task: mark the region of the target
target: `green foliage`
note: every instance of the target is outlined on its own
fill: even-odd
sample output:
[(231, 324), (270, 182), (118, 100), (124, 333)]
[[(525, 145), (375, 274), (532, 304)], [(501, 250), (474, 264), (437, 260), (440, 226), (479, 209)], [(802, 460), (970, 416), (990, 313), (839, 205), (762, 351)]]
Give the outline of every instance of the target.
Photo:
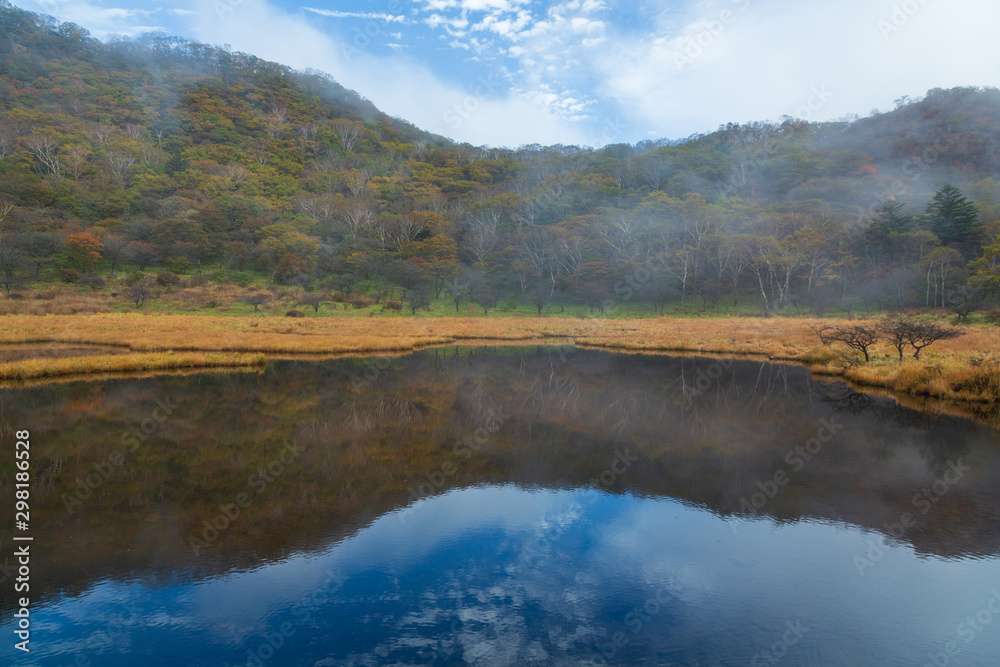
[(12, 276), (53, 279), (64, 265), (89, 275), (102, 267), (142, 271), (165, 263), (169, 273), (209, 275), (214, 282), (253, 285), (327, 286), (366, 308), (401, 300), (414, 315), (446, 304), (454, 312), (560, 312), (569, 304), (585, 313), (623, 315), (756, 310), (802, 312), (954, 304), (970, 286), (984, 302), (1000, 298), (1000, 234), (991, 226), (1000, 215), (1000, 188), (990, 178), (1000, 170), (1000, 91), (993, 89), (934, 90), (889, 112), (850, 122), (732, 124), (683, 140), (619, 144), (595, 150), (564, 146), (491, 149), (458, 145), (387, 116), (325, 75), (298, 72), (247, 54), (161, 37), (97, 42), (80, 29), (1, 4), (0, 19), (0, 233), (11, 237)]
[(983, 230), (976, 205), (965, 197), (957, 187), (946, 185), (936, 192), (926, 211), (926, 218), (930, 228), (944, 245), (954, 245), (962, 250), (964, 254), (971, 256), (978, 248), (982, 239)]

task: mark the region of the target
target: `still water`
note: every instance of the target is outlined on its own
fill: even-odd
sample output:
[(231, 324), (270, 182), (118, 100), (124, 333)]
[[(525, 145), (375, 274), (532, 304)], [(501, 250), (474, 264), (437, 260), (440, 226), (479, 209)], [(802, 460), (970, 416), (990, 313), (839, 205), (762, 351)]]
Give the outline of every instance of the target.
[[(1, 571), (0, 665), (607, 665), (1000, 665), (1000, 439), (997, 432), (967, 420), (919, 412), (812, 377), (802, 368), (757, 362), (628, 355), (570, 348), (433, 349), (400, 358), (272, 363), (261, 373), (215, 373), (68, 383), (0, 390), (0, 425), (6, 442), (16, 429), (31, 429), (33, 474), (30, 654), (15, 650), (13, 571)], [(4, 454), (0, 471), (0, 513), (13, 517), (13, 457)], [(0, 561), (14, 558), (10, 521), (2, 520)]]

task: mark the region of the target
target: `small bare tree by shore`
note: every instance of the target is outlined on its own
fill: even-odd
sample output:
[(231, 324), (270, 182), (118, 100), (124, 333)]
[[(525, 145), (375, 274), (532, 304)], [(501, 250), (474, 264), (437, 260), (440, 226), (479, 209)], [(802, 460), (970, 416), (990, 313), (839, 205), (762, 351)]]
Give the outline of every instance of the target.
[(920, 351), (937, 341), (957, 338), (965, 334), (962, 331), (943, 327), (933, 323), (916, 321), (900, 315), (883, 318), (880, 327), (881, 331), (891, 345), (898, 351), (899, 361), (902, 361), (905, 348), (909, 346), (914, 348), (914, 358), (919, 359)]
[(937, 341), (957, 338), (965, 334), (961, 330), (943, 327), (934, 323), (917, 321), (902, 315), (883, 317), (878, 323), (843, 326), (824, 325), (810, 327), (819, 337), (822, 344), (840, 343), (862, 354), (866, 363), (871, 360), (870, 350), (879, 341), (884, 340), (897, 350), (899, 361), (903, 360), (904, 352), (908, 346), (914, 349), (914, 358), (919, 360), (921, 351)]
[(915, 323), (907, 335), (907, 341), (914, 349), (914, 358), (919, 359), (920, 352), (926, 347), (940, 340), (944, 340), (953, 339), (964, 335), (964, 332), (958, 330), (942, 327), (936, 324), (930, 323)]
[(832, 326), (812, 327), (813, 331), (819, 336), (823, 345), (838, 342), (863, 354), (865, 362), (870, 362), (870, 349), (880, 338), (880, 329), (878, 325), (853, 325), (849, 326)]

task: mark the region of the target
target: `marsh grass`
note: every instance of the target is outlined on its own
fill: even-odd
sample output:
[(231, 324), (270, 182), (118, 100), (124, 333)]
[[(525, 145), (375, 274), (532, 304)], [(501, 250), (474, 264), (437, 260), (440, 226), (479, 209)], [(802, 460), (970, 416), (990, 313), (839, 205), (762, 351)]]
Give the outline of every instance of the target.
[(267, 362), (264, 354), (188, 353), (162, 352), (158, 353), (136, 353), (120, 355), (102, 355), (79, 357), (39, 358), (0, 363), (0, 380), (27, 380), (87, 374), (144, 373), (161, 370), (178, 369), (263, 366)]
[(1000, 402), (1000, 329), (992, 326), (966, 326), (963, 337), (934, 344), (919, 360), (893, 361), (895, 351), (883, 343), (874, 346), (871, 364), (844, 364), (844, 349), (821, 345), (811, 326), (846, 324), (847, 320), (774, 317), (603, 319), (517, 317), (314, 317), (290, 318), (245, 314), (241, 316), (137, 313), (101, 313), (39, 316), (20, 314), (0, 316), (0, 343), (66, 343), (117, 346), (130, 353), (58, 359), (27, 359), (0, 364), (0, 378), (32, 377), (221, 365), (226, 366), (255, 365), (266, 356), (387, 354), (458, 343), (494, 344), (505, 343), (574, 344), (578, 346), (636, 352), (677, 352), (765, 357), (805, 364), (819, 374), (843, 377), (860, 385), (885, 388), (916, 395), (981, 402)]

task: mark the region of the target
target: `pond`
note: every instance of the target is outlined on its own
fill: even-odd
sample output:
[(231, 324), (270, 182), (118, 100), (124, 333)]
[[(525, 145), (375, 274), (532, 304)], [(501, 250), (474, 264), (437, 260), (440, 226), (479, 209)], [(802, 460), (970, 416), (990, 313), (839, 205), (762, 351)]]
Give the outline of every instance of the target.
[[(14, 534), (6, 518), (2, 528), (0, 663), (16, 665), (606, 665), (1000, 665), (1000, 440), (996, 431), (970, 421), (916, 411), (837, 383), (815, 380), (805, 368), (766, 362), (621, 354), (561, 347), (436, 348), (401, 357), (272, 362), (262, 372), (173, 375), (0, 390), (0, 425), (8, 454), (15, 429), (30, 429), (32, 475), (30, 654), (14, 649)], [(13, 455), (5, 455), (0, 470), (0, 513), (13, 518)]]

